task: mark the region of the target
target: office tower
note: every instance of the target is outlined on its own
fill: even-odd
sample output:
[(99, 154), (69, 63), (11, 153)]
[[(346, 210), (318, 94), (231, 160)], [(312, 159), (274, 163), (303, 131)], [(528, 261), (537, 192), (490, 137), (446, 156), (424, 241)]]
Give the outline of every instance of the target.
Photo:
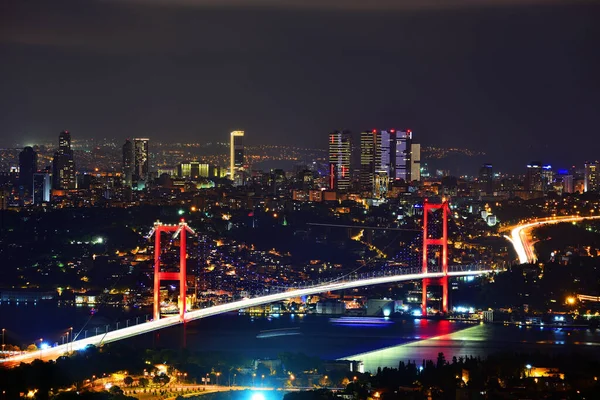
[(421, 168), (420, 161), (421, 149), (420, 144), (416, 143), (411, 143), (411, 152), (410, 154), (411, 158), (410, 163), (411, 167), (410, 172), (410, 181), (421, 181)]
[(71, 134), (67, 131), (62, 131), (59, 136), (59, 149), (54, 153), (53, 164), (53, 188), (59, 190), (71, 190), (76, 189), (77, 185), (73, 152), (71, 148)]
[(134, 170), (135, 164), (134, 151), (134, 147), (132, 142), (127, 139), (125, 143), (122, 147), (122, 172), (123, 178), (122, 182), (124, 187), (132, 188)]
[(50, 201), (51, 183), (51, 178), (49, 173), (44, 172), (33, 174), (33, 204), (38, 205)]
[(600, 174), (599, 165), (599, 161), (585, 163), (584, 180), (584, 192), (593, 191), (598, 191), (600, 182), (599, 177), (600, 179), (599, 172)]
[(526, 176), (525, 189), (529, 191), (543, 191), (542, 170), (542, 166), (541, 162), (533, 162), (527, 165), (527, 172)]
[(484, 164), (480, 167), (479, 174), (479, 190), (481, 195), (492, 195), (494, 190), (493, 189), (493, 169), (492, 164)]
[(33, 177), (37, 170), (37, 154), (32, 147), (26, 147), (19, 153), (19, 192), (21, 196), (28, 197), (32, 194), (33, 186)]
[(351, 158), (352, 140), (350, 131), (345, 130), (343, 131), (335, 131), (329, 134), (329, 188), (333, 190), (345, 191), (349, 189), (351, 178), (350, 174), (351, 162)]
[(234, 185), (239, 185), (243, 184), (244, 156), (244, 150), (243, 143), (244, 131), (232, 131), (230, 134), (230, 169), (229, 167), (230, 178), (233, 182)]
[[(391, 176), (393, 180), (403, 180), (407, 182), (414, 180), (412, 176), (412, 153), (413, 147), (411, 130), (399, 131), (392, 129), (390, 132), (390, 139), (391, 143), (390, 148), (391, 152), (390, 157), (392, 161), (390, 168), (392, 173)], [(419, 147), (419, 162), (420, 160), (420, 145)]]
[(134, 167), (132, 177), (132, 185), (134, 189), (141, 190), (145, 188), (149, 175), (149, 139), (145, 138), (133, 138), (134, 162)]
[[(381, 197), (383, 193), (383, 176), (387, 176), (387, 182), (402, 180), (406, 182), (420, 179), (420, 145), (412, 143), (412, 130), (400, 131), (391, 129), (379, 131), (375, 130), (361, 133), (361, 166), (360, 181), (362, 190), (371, 192), (377, 197)], [(415, 153), (416, 159), (413, 159), (413, 149)], [(415, 176), (413, 180), (413, 169)], [(379, 190), (374, 190), (376, 186)]]
[(551, 165), (543, 165), (542, 168), (541, 172), (542, 186), (542, 190), (546, 193), (551, 190), (552, 190), (554, 181), (554, 173), (553, 173)]
[(376, 130), (362, 132), (360, 136), (360, 161), (361, 165), (360, 170), (360, 186), (362, 191), (373, 193), (374, 187), (375, 172), (381, 166), (381, 134)]

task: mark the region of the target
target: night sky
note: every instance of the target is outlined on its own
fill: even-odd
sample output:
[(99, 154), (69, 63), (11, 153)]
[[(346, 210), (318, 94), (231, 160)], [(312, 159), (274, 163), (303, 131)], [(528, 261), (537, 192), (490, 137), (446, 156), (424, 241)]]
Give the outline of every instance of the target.
[(411, 128), (422, 144), (465, 147), (488, 152), (488, 159), (503, 169), (523, 170), (525, 162), (538, 159), (560, 167), (600, 157), (600, 2), (513, 0), (346, 0), (244, 0), (177, 0), (31, 1), (7, 0), (0, 2), (0, 145), (6, 146), (57, 139), (60, 130), (69, 129), (75, 138), (120, 138), (144, 136), (159, 140), (188, 141), (226, 141), (229, 130), (244, 129), (249, 142), (325, 147), (328, 131), (334, 129)]

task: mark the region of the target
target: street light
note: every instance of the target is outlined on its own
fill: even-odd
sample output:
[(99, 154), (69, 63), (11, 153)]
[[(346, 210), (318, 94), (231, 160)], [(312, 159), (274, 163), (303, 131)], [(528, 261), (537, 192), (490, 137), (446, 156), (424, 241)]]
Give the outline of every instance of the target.
[(527, 370), (527, 376), (529, 377), (531, 376), (531, 372), (532, 366), (531, 364), (528, 364), (525, 366)]
[(216, 375), (216, 384), (218, 387), (219, 383), (219, 377), (221, 374), (221, 372), (218, 372), (214, 375)]
[(5, 342), (5, 333), (6, 329), (4, 327), (2, 330), (2, 348), (3, 356), (4, 358)]

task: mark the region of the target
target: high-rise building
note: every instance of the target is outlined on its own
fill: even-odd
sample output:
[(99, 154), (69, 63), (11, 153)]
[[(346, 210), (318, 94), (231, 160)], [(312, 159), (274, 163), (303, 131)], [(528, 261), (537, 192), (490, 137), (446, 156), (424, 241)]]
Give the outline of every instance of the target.
[(134, 162), (134, 167), (132, 177), (132, 185), (134, 189), (141, 190), (145, 188), (149, 175), (149, 138), (133, 138)]
[[(389, 131), (390, 133), (390, 158), (392, 162), (390, 167), (391, 171), (391, 178), (395, 180), (403, 180), (407, 183), (415, 179), (411, 176), (412, 170), (412, 153), (413, 147), (411, 130), (399, 131), (393, 129)], [(420, 145), (419, 147), (419, 160), (420, 158)]]
[(593, 191), (598, 191), (600, 187), (600, 173), (599, 164), (598, 160), (593, 162), (585, 162), (584, 183), (584, 192)]
[(552, 169), (551, 165), (543, 165), (542, 168), (541, 172), (542, 184), (542, 190), (546, 193), (551, 190), (553, 189), (554, 177), (554, 173)]
[(343, 131), (335, 131), (329, 134), (329, 188), (333, 190), (345, 191), (349, 189), (351, 178), (351, 159), (352, 139), (350, 131), (345, 130)]
[(123, 186), (131, 188), (133, 183), (133, 177), (135, 165), (134, 148), (133, 143), (127, 139), (125, 143), (122, 147), (122, 166)]
[(54, 155), (52, 167), (53, 167), (53, 185), (54, 189), (63, 190), (71, 190), (76, 189), (77, 185), (74, 159), (73, 152), (71, 148), (71, 134), (67, 131), (62, 131), (59, 136), (59, 147)]
[[(412, 130), (400, 131), (391, 129), (379, 131), (374, 130), (361, 133), (361, 171), (360, 176), (361, 190), (372, 192), (374, 196), (379, 197), (384, 193), (382, 183), (386, 181), (390, 183), (401, 180), (407, 182), (420, 179), (420, 146), (412, 143)], [(413, 159), (413, 150), (416, 154), (416, 159)], [(374, 190), (376, 186), (379, 190)], [(384, 174), (387, 178), (383, 179)]]
[(410, 181), (420, 181), (421, 177), (421, 164), (420, 160), (421, 152), (421, 148), (420, 144), (416, 143), (411, 143), (411, 160)]
[(533, 162), (527, 165), (527, 172), (525, 184), (525, 189), (529, 191), (543, 191), (542, 168), (542, 162)]
[(38, 205), (50, 201), (51, 183), (51, 178), (49, 173), (44, 172), (33, 174), (33, 204)]
[(480, 194), (489, 196), (493, 194), (493, 168), (492, 164), (484, 164), (480, 167), (479, 174), (479, 186)]
[(22, 197), (30, 197), (33, 190), (33, 177), (37, 170), (37, 153), (32, 149), (34, 148), (27, 146), (19, 153), (19, 192)]
[(243, 143), (244, 131), (232, 131), (230, 134), (230, 165), (229, 169), (230, 179), (233, 181), (234, 185), (239, 185), (243, 184), (244, 156), (244, 148)]
[(381, 166), (381, 136), (380, 132), (376, 130), (366, 131), (361, 133), (360, 138), (360, 160), (361, 164), (360, 171), (360, 186), (362, 191), (373, 193), (374, 187), (375, 172)]

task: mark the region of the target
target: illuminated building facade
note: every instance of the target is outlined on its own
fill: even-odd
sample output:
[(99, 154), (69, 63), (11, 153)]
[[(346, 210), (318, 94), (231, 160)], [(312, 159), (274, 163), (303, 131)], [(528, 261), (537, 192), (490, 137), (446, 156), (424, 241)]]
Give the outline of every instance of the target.
[(347, 191), (350, 186), (351, 176), (350, 177), (352, 143), (351, 132), (345, 130), (343, 131), (335, 131), (329, 134), (329, 190)]
[(69, 131), (62, 131), (59, 136), (59, 147), (54, 155), (52, 167), (53, 167), (53, 188), (59, 190), (71, 190), (76, 189), (77, 185), (73, 152), (71, 148), (71, 137)]
[(46, 172), (41, 173), (37, 173), (33, 174), (33, 204), (38, 205), (49, 202), (50, 201), (51, 185), (51, 181), (50, 174)]
[(233, 182), (234, 185), (243, 185), (244, 157), (244, 148), (243, 143), (244, 131), (232, 131), (230, 134), (230, 163), (229, 170), (230, 178)]
[(374, 183), (375, 173), (377, 169), (381, 164), (381, 134), (376, 130), (362, 132), (360, 136), (360, 186), (362, 191), (373, 193), (374, 189)]
[(149, 176), (149, 139), (145, 138), (133, 138), (134, 161), (134, 165), (132, 177), (132, 186), (138, 190), (144, 189)]
[[(412, 143), (412, 130), (400, 131), (391, 128), (390, 130), (374, 130), (361, 133), (361, 163), (360, 178), (361, 190), (371, 192), (374, 197), (383, 197), (386, 191), (382, 185), (385, 180), (389, 183), (401, 180), (407, 182), (414, 180), (420, 180), (420, 146)], [(413, 150), (418, 153), (413, 161)], [(388, 179), (383, 179), (384, 174)], [(413, 179), (413, 170), (415, 175)]]
[(599, 161), (585, 163), (584, 180), (584, 192), (593, 191), (599, 191)]
[(543, 191), (542, 170), (542, 162), (533, 162), (527, 165), (527, 171), (525, 185), (525, 189), (529, 191)]
[(410, 181), (421, 181), (421, 161), (420, 163), (421, 148), (420, 144), (416, 143), (411, 143), (410, 163), (411, 167), (410, 172)]

